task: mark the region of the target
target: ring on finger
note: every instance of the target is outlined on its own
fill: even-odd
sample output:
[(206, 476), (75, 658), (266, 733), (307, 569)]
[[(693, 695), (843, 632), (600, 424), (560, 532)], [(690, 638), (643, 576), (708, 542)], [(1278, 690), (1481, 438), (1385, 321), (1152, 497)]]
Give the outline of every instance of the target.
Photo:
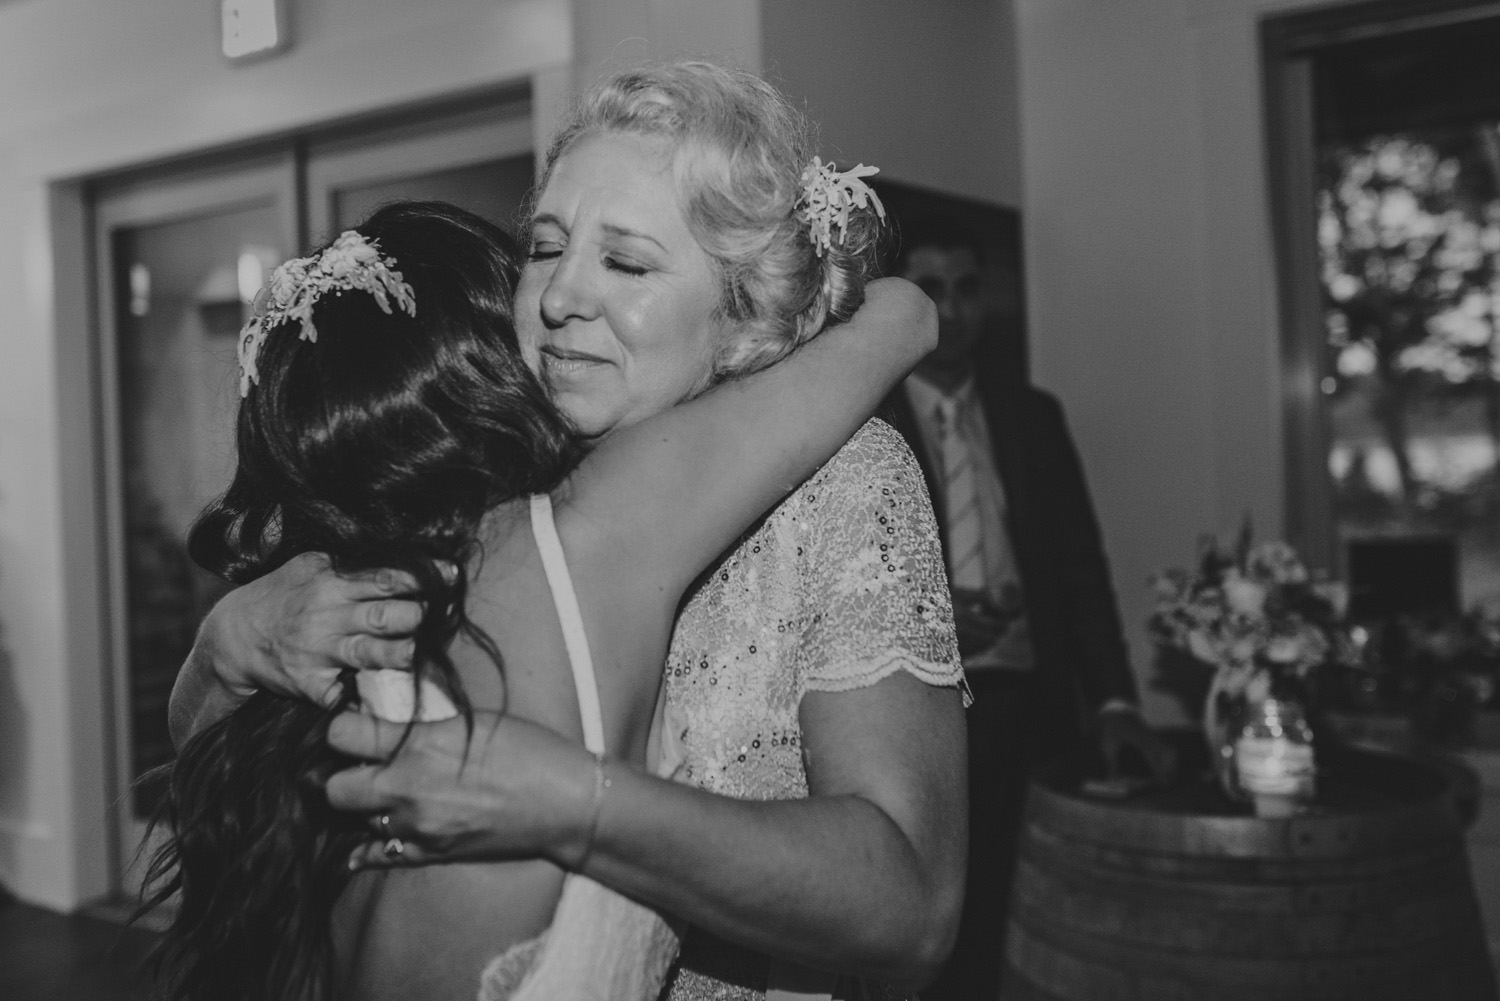
[(393, 858), (403, 856), (405, 848), (404, 843), (399, 837), (391, 837), (386, 842), (383, 848), (383, 854), (388, 858)]

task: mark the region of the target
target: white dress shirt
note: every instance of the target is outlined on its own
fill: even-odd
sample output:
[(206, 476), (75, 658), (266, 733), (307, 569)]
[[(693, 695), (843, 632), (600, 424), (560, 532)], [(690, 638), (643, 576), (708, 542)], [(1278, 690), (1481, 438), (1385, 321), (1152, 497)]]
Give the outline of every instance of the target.
[[(964, 658), (964, 670), (1011, 669), (1029, 670), (1035, 666), (1020, 578), (1006, 524), (1006, 500), (985, 415), (972, 379), (967, 380), (950, 394), (915, 374), (903, 383), (926, 451), (939, 465), (936, 488), (943, 493), (944, 419), (940, 411), (950, 407), (954, 415), (954, 432), (972, 461), (979, 511), (982, 573), (976, 584), (1008, 623), (989, 648)], [(932, 498), (951, 541), (947, 496)], [(965, 583), (969, 583), (971, 574), (964, 570)]]

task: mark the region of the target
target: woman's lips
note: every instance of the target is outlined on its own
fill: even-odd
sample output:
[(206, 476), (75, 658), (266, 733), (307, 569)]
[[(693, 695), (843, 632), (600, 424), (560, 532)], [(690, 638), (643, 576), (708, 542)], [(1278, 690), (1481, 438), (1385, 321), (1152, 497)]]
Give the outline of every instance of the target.
[(565, 378), (582, 374), (592, 368), (608, 364), (607, 360), (595, 355), (550, 346), (539, 349), (547, 374), (552, 377), (561, 377)]

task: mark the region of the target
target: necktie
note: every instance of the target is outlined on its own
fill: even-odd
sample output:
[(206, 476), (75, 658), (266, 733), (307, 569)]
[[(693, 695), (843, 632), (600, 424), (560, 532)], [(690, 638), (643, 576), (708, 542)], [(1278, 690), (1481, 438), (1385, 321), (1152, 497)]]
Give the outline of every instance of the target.
[(981, 516), (974, 459), (970, 445), (960, 428), (957, 400), (945, 399), (938, 404), (937, 419), (944, 488), (944, 510), (948, 539), (947, 550), (951, 587), (956, 590), (982, 590), (985, 584), (984, 575)]

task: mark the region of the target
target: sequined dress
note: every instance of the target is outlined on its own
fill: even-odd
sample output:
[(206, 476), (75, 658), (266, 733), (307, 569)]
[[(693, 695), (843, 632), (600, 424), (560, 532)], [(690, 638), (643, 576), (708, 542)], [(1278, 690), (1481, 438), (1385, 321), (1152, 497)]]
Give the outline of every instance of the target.
[[(809, 691), (839, 692), (869, 686), (902, 669), (931, 685), (964, 687), (936, 524), (920, 470), (905, 441), (885, 423), (873, 419), (708, 573), (679, 616), (667, 661), (665, 721), (680, 736), (687, 760), (678, 778), (718, 794), (756, 800), (805, 798), (808, 794), (798, 718), (800, 699)], [(669, 1001), (747, 1001), (764, 998), (770, 960), (691, 928), (663, 997)], [(834, 998), (902, 998), (884, 986), (841, 978)]]

